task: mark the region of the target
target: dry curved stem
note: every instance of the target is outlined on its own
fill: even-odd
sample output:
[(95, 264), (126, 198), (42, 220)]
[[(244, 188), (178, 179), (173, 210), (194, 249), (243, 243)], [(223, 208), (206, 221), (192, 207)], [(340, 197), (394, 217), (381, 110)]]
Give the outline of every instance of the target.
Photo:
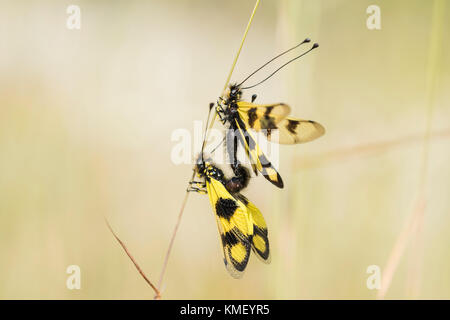
[[(186, 204), (189, 196), (189, 192), (186, 191), (185, 195), (175, 226), (169, 245), (168, 249), (165, 256), (163, 265), (161, 273), (159, 278), (158, 285), (159, 290), (161, 290), (163, 279), (165, 272), (166, 271), (168, 262), (174, 242), (177, 233)], [(194, 174), (191, 179), (191, 181), (194, 176)]]
[[(104, 218), (108, 228), (119, 243), (122, 247), (130, 259), (133, 263), (140, 274), (149, 285), (155, 292), (155, 296), (154, 299), (161, 299), (161, 288), (163, 281), (164, 275), (167, 269), (168, 262), (173, 246), (174, 242), (181, 220), (189, 195), (189, 192), (186, 191), (185, 195), (175, 226), (169, 245), (168, 249), (165, 256), (163, 265), (161, 273), (159, 279), (157, 287), (151, 282), (142, 270), (136, 261), (128, 250), (126, 246), (114, 232), (105, 216)], [(248, 23), (243, 36), (241, 43), (232, 65), (231, 69), (229, 73), (223, 90), (221, 96), (227, 87), (230, 80), (239, 56), (246, 38), (248, 32), (259, 4), (260, 0), (256, 0), (256, 2)], [(215, 113), (214, 117), (209, 126), (207, 132), (208, 134), (216, 118), (217, 114)], [(208, 140), (208, 135), (206, 135), (203, 144)], [(194, 172), (190, 181), (192, 181), (196, 173)]]
[(106, 217), (104, 217), (105, 222), (108, 228), (128, 256), (140, 274), (148, 284), (154, 291), (155, 295), (154, 299), (160, 299), (161, 297), (160, 291), (158, 289), (148, 278), (142, 270), (134, 258), (128, 250), (126, 246), (116, 234), (113, 230), (108, 221)]

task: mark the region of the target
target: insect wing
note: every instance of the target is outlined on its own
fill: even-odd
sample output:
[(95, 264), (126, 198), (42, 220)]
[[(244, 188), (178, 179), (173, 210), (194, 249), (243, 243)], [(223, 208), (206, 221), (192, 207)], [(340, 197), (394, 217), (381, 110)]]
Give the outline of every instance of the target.
[(288, 117), (280, 122), (277, 126), (278, 130), (278, 135), (273, 135), (274, 132), (270, 129), (263, 131), (269, 141), (278, 143), (283, 144), (295, 144), (308, 142), (316, 139), (320, 137), (325, 134), (325, 129), (320, 123), (313, 121), (309, 120), (305, 120)]
[(257, 144), (253, 135), (250, 131), (246, 130), (244, 123), (238, 119), (236, 119), (236, 123), (239, 134), (238, 135), (239, 140), (242, 145), (243, 146), (255, 172), (255, 169), (259, 171), (266, 179), (279, 188), (283, 188), (284, 185), (280, 175), (279, 174), (268, 159), (266, 157)]
[(288, 105), (281, 103), (273, 104), (259, 105), (248, 102), (242, 101), (237, 102), (239, 115), (245, 124), (247, 128), (251, 128), (257, 131), (268, 129), (276, 129), (278, 123), (288, 116), (290, 112), (290, 108)]
[(259, 209), (243, 195), (239, 194), (238, 197), (246, 206), (252, 221), (253, 221), (253, 235), (251, 244), (254, 252), (255, 252), (259, 259), (266, 263), (270, 263), (270, 250), (268, 236), (268, 232), (267, 225), (263, 216)]
[(218, 227), (221, 238), (224, 256), (224, 261), (228, 272), (235, 278), (241, 277), (248, 263), (251, 249), (251, 240), (253, 233), (253, 223), (250, 219), (246, 206), (240, 201), (234, 198), (226, 189), (224, 185), (220, 181), (210, 178), (207, 184), (207, 190), (211, 205), (215, 213)]

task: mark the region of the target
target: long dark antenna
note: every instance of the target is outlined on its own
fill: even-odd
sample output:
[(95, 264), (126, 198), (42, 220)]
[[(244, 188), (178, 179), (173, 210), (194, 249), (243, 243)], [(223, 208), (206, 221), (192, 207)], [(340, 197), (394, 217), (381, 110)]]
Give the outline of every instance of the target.
[(226, 139), (226, 136), (224, 136), (224, 137), (218, 145), (210, 152), (209, 153), (209, 154), (213, 154), (217, 149), (219, 146), (223, 144)]
[(290, 60), (277, 69), (267, 77), (263, 80), (254, 85), (242, 88), (243, 89), (249, 89), (261, 84), (270, 78), (280, 70), (287, 65), (305, 55), (314, 49), (319, 47), (319, 45), (318, 43), (314, 43), (314, 44), (309, 50), (298, 56)]
[(287, 53), (295, 49), (303, 44), (308, 43), (311, 41), (309, 38), (306, 38), (305, 40), (291, 48), (281, 53), (270, 60), (257, 69), (244, 79), (238, 86), (239, 87), (251, 77), (266, 66), (273, 61)]
[(210, 103), (209, 108), (209, 110), (205, 127), (205, 130), (203, 135), (203, 139), (201, 151), (201, 157), (202, 163), (204, 162), (203, 153), (206, 142), (206, 135), (208, 128), (209, 120), (212, 108), (214, 107), (214, 103)]

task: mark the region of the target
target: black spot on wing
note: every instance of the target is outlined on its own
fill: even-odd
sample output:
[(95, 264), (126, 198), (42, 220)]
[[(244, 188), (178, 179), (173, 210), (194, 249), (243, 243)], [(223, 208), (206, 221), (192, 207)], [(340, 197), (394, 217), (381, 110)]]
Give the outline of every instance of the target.
[(236, 235), (232, 232), (225, 232), (225, 233), (221, 235), (223, 246), (224, 246), (228, 245), (233, 246), (239, 243), (240, 241)]
[(262, 129), (266, 129), (270, 130), (273, 129), (277, 129), (277, 127), (275, 123), (275, 118), (271, 117), (270, 114), (271, 114), (274, 107), (272, 106), (270, 106), (266, 108), (263, 119), (260, 120), (260, 125)]
[(262, 228), (254, 224), (254, 232), (255, 236), (257, 234), (264, 237), (267, 237), (268, 233), (268, 232), (267, 228)]
[(256, 120), (257, 120), (258, 117), (256, 113), (257, 108), (250, 108), (248, 112), (248, 122), (250, 127), (253, 128)]
[(256, 246), (252, 246), (253, 250), (264, 260), (266, 260), (269, 258), (270, 252), (269, 246), (268, 233), (267, 229), (259, 228), (258, 226), (254, 225), (254, 236), (259, 236), (263, 239), (264, 239), (265, 244), (265, 248), (264, 252), (256, 248)]
[[(221, 236), (225, 257), (224, 261), (225, 265), (232, 276), (236, 278), (240, 278), (241, 274), (236, 274), (235, 271), (242, 272), (244, 271), (248, 263), (251, 249), (252, 247), (252, 237), (245, 237), (240, 230), (234, 227), (229, 231), (221, 235)], [(243, 258), (238, 261), (233, 257), (232, 250), (237, 246), (241, 246), (245, 252)]]
[(231, 199), (227, 199), (219, 198), (215, 206), (216, 212), (219, 217), (222, 217), (228, 220), (232, 217), (238, 207), (237, 202)]
[(273, 167), (271, 163), (271, 162), (268, 161), (267, 158), (264, 158), (264, 161), (261, 161), (261, 157), (260, 156), (260, 161), (263, 168), (271, 168)]
[(297, 120), (293, 120), (289, 119), (288, 122), (288, 124), (286, 126), (287, 130), (293, 134), (296, 134), (296, 129), (297, 127), (300, 123), (301, 122)]
[[(238, 138), (238, 139), (240, 143), (244, 149), (248, 158), (249, 158), (254, 173), (255, 173), (256, 176), (258, 173), (255, 162), (256, 164), (256, 159), (252, 159), (252, 157), (250, 153), (250, 150), (252, 150), (252, 144), (254, 149), (254, 143), (253, 139), (251, 139), (247, 131), (247, 128), (241, 118), (236, 118), (236, 122), (235, 126)], [(240, 131), (238, 128), (239, 125)], [(253, 142), (253, 144), (250, 143)]]
[(274, 107), (272, 106), (268, 106), (265, 111), (264, 115), (266, 116), (264, 117), (268, 117), (271, 113)]
[(240, 262), (234, 259), (231, 252), (233, 246), (227, 246), (228, 254), (231, 262), (233, 266), (237, 271), (242, 272), (244, 271), (248, 263), (250, 255), (251, 245), (249, 241), (239, 240), (239, 243), (241, 243), (245, 249), (246, 253), (245, 254), (244, 260)]
[(275, 169), (271, 163), (263, 153), (262, 153), (258, 155), (259, 160), (263, 168), (271, 168), (276, 171)]
[(285, 188), (284, 187), (284, 184), (282, 179), (278, 172), (277, 174), (276, 172), (276, 176), (277, 175), (276, 179), (274, 179), (267, 174), (263, 169), (262, 175), (270, 182), (277, 187), (281, 189)]
[[(255, 164), (257, 160), (261, 163), (262, 168), (261, 172), (266, 179), (276, 186), (280, 188), (284, 187), (283, 181), (282, 181), (281, 177), (269, 161), (262, 152), (257, 155), (258, 159), (253, 159), (252, 154), (251, 156), (250, 150), (256, 150), (256, 143), (252, 137), (248, 133), (242, 120), (240, 118), (236, 120), (244, 133), (245, 137), (246, 142), (247, 140), (248, 150), (245, 145), (244, 138), (241, 133), (239, 136), (239, 139), (242, 145), (245, 149), (248, 157), (252, 165), (253, 171), (257, 174), (256, 166)], [(276, 178), (272, 177), (276, 174)]]
[(273, 129), (277, 129), (277, 127), (275, 123), (275, 119), (272, 117), (265, 117), (265, 118), (260, 120), (260, 125), (262, 129), (270, 130)]

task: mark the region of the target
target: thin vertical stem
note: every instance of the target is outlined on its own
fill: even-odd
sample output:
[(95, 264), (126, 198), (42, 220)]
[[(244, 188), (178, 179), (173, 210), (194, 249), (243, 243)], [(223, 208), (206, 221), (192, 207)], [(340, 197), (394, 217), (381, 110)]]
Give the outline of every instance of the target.
[[(158, 290), (161, 290), (162, 283), (163, 279), (167, 266), (168, 262), (177, 232), (181, 221), (182, 215), (188, 199), (190, 193), (186, 191), (185, 196), (183, 200), (175, 226), (169, 245), (168, 249), (165, 256), (163, 265), (161, 273), (159, 279), (157, 287), (158, 287)], [(191, 179), (191, 181), (194, 176), (194, 174)]]
[[(189, 195), (189, 192), (186, 192), (177, 220), (165, 257), (163, 267), (159, 279), (158, 286), (158, 290), (161, 290), (164, 275), (166, 271), (168, 262), (170, 255), (174, 242), (181, 220)], [(243, 36), (237, 53), (234, 59), (223, 89), (221, 95), (222, 96), (227, 87), (232, 75), (244, 43), (253, 20), (255, 14), (261, 0), (256, 0), (256, 2)], [(204, 145), (208, 139), (210, 130), (214, 123), (217, 116), (216, 110), (215, 109), (213, 119), (208, 127), (207, 132), (205, 139), (202, 144)], [(194, 172), (190, 181), (192, 181), (195, 175)]]
[[(226, 80), (220, 96), (224, 96), (223, 95), (230, 81), (232, 75), (234, 71), (237, 61), (239, 57), (251, 25), (255, 14), (260, 2), (260, 0), (256, 0), (256, 2), (254, 8), (250, 17), (246, 28), (243, 35), (239, 48), (235, 57), (232, 64), (230, 71)], [(209, 137), (209, 133), (217, 117), (217, 113), (215, 109), (214, 111), (214, 115), (212, 120), (209, 126), (205, 140), (204, 139), (203, 144), (205, 144)]]
[(445, 0), (435, 0), (433, 8), (431, 37), (427, 70), (426, 87), (428, 110), (426, 117), (426, 130), (423, 143), (422, 161), (420, 173), (421, 173), (418, 190), (419, 190), (419, 202), (422, 198), (424, 203), (424, 208), (417, 217), (417, 227), (414, 231), (413, 238), (413, 244), (415, 248), (412, 258), (410, 268), (411, 277), (412, 281), (410, 285), (412, 297), (417, 296), (419, 292), (421, 279), (421, 260), (423, 244), (423, 236), (422, 238), (426, 199), (426, 188), (429, 169), (429, 160), (431, 132), (434, 107), (435, 107), (436, 92), (438, 81), (441, 51), (443, 39), (445, 4)]
[[(421, 162), (419, 182), (417, 190), (417, 194), (416, 203), (413, 211), (406, 221), (404, 228), (397, 240), (392, 250), (382, 277), (382, 285), (377, 297), (383, 299), (388, 290), (400, 260), (403, 255), (409, 241), (414, 237), (416, 238), (415, 244), (419, 249), (423, 246), (419, 242), (421, 235), (426, 204), (426, 182), (428, 174), (429, 164), (429, 153), (433, 112), (435, 103), (435, 93), (437, 85), (440, 55), (441, 51), (445, 8), (445, 0), (435, 0), (433, 7), (431, 37), (429, 49), (427, 73), (426, 83), (427, 103), (426, 126), (423, 142), (422, 158)], [(413, 291), (417, 294), (420, 284), (419, 275), (420, 277), (419, 267), (421, 251), (414, 254), (415, 255), (413, 272), (417, 273), (414, 277)]]

